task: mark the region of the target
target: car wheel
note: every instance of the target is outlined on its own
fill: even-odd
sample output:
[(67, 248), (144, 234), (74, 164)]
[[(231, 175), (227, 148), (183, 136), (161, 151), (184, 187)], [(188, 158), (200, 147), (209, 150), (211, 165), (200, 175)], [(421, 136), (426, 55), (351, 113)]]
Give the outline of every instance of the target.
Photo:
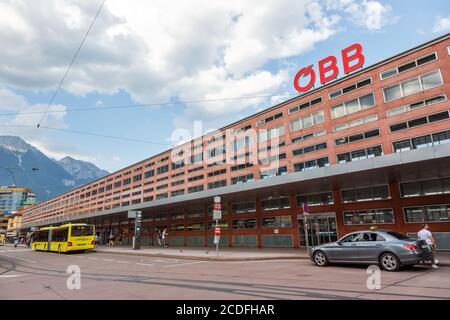
[(320, 267), (322, 267), (327, 266), (329, 262), (327, 257), (325, 253), (322, 251), (318, 251), (313, 254), (313, 260), (316, 265)]
[(385, 253), (381, 255), (380, 260), (380, 265), (382, 269), (392, 272), (397, 271), (400, 269), (401, 265), (400, 261), (396, 255), (391, 253)]

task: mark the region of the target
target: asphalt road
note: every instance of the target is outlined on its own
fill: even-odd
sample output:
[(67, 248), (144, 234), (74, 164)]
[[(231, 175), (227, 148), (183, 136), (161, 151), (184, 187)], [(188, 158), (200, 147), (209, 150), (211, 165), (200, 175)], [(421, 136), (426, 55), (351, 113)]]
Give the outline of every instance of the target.
[[(429, 267), (418, 266), (395, 273), (381, 272), (381, 290), (369, 290), (366, 284), (368, 276), (366, 267), (356, 266), (332, 266), (320, 269), (307, 260), (277, 260), (267, 261), (221, 262), (187, 260), (166, 258), (153, 258), (91, 252), (80, 254), (62, 254), (37, 252), (22, 248), (0, 247), (0, 299), (162, 299), (166, 300), (257, 299), (292, 299), (296, 300), (311, 299), (450, 299), (450, 268), (441, 268), (435, 271)], [(79, 266), (81, 273), (81, 289), (69, 290), (66, 283), (69, 276), (67, 270), (69, 266)]]

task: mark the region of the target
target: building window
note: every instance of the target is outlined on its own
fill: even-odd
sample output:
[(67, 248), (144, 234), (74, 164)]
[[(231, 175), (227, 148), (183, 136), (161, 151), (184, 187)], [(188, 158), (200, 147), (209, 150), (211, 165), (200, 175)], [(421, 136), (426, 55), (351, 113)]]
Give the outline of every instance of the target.
[(440, 222), (449, 222), (450, 218), (450, 205), (438, 205), (418, 207), (404, 208), (404, 215), (406, 223), (417, 223)]
[(344, 212), (344, 225), (361, 225), (384, 224), (392, 224), (395, 222), (394, 218), (393, 209), (376, 209), (372, 210), (366, 210), (350, 211)]
[(172, 183), (171, 184), (172, 187), (184, 184), (185, 182), (185, 180), (178, 180), (180, 181), (176, 181)]
[(296, 172), (300, 172), (324, 167), (329, 166), (329, 161), (328, 157), (324, 157), (326, 158), (322, 158), (314, 160), (310, 160), (305, 162), (294, 164), (294, 171)]
[(353, 189), (347, 190), (343, 190), (341, 191), (343, 203), (347, 203), (367, 201), (384, 200), (390, 198), (389, 189), (388, 185), (382, 185), (384, 186), (379, 186), (364, 188)]
[(252, 212), (256, 212), (256, 203), (253, 201), (249, 202), (235, 203), (232, 204), (232, 213), (235, 214), (247, 213)]
[(325, 142), (326, 143), (321, 143), (319, 144), (306, 147), (299, 149), (293, 150), (293, 155), (296, 156), (305, 154), (317, 151), (322, 150), (327, 148), (327, 143)]
[(208, 189), (212, 189), (219, 188), (227, 186), (227, 180), (219, 180), (221, 181), (217, 181), (209, 183), (208, 184)]
[(146, 172), (145, 171), (144, 176), (146, 179), (154, 176), (155, 174), (155, 170), (151, 170)]
[(394, 151), (396, 153), (407, 151), (414, 149), (424, 148), (444, 144), (450, 143), (450, 130), (448, 130), (443, 132), (437, 133), (430, 135), (423, 136), (396, 142), (393, 143)]
[(170, 231), (175, 232), (184, 232), (185, 228), (184, 224), (173, 224), (171, 225), (170, 226)]
[(212, 177), (220, 175), (225, 174), (227, 173), (227, 169), (221, 169), (223, 170), (213, 171), (215, 172), (210, 172), (208, 173), (208, 177)]
[(329, 98), (332, 99), (336, 98), (344, 94), (369, 85), (372, 84), (372, 78), (368, 78), (357, 83), (355, 83), (346, 87), (345, 88), (334, 91), (329, 94)]
[(390, 126), (390, 130), (391, 132), (395, 132), (408, 129), (419, 126), (424, 125), (435, 122), (448, 119), (450, 118), (449, 113), (448, 111), (444, 111), (439, 113), (419, 118), (414, 119), (404, 122), (395, 124)]
[(418, 59), (404, 64), (400, 66), (380, 73), (380, 80), (384, 80), (391, 77), (403, 72), (407, 71), (430, 62), (437, 60), (437, 53), (433, 53), (426, 56), (422, 57)]
[(262, 227), (265, 228), (292, 228), (292, 217), (290, 216), (278, 216), (276, 217), (264, 217), (260, 220), (262, 220)]
[(196, 176), (188, 178), (188, 182), (191, 182), (200, 180), (204, 179), (204, 175), (198, 175), (200, 176)]
[(326, 130), (322, 130), (320, 131), (305, 135), (295, 138), (292, 139), (292, 143), (294, 144), (300, 142), (307, 141), (307, 140), (319, 137), (326, 135)]
[(235, 171), (242, 170), (248, 168), (253, 167), (253, 163), (244, 163), (246, 164), (242, 164), (231, 167), (231, 171)]
[(184, 161), (180, 161), (172, 163), (172, 170), (177, 170), (175, 169), (183, 168), (185, 165)]
[(410, 95), (433, 88), (442, 85), (443, 83), (440, 71), (439, 69), (433, 71), (423, 75), (406, 80), (402, 82), (389, 87), (383, 89), (384, 96), (385, 102), (389, 102), (406, 96)]
[(354, 127), (373, 122), (377, 121), (379, 119), (377, 114), (372, 115), (368, 116), (358, 119), (345, 123), (336, 126), (332, 128), (334, 132), (338, 132), (346, 129)]
[(290, 204), (290, 198), (288, 197), (280, 197), (282, 198), (271, 199), (267, 199), (261, 200), (261, 209), (265, 211), (269, 211), (281, 209), (287, 209), (291, 207)]
[(337, 146), (351, 143), (375, 137), (380, 136), (380, 130), (378, 129), (373, 129), (375, 130), (366, 131), (366, 132), (353, 135), (341, 138), (335, 140), (335, 143)]
[(157, 168), (157, 173), (158, 175), (161, 174), (165, 173), (169, 171), (169, 167), (170, 166), (167, 165)]
[(407, 112), (420, 108), (427, 106), (433, 105), (442, 102), (447, 101), (447, 97), (444, 93), (444, 95), (439, 95), (435, 97), (429, 99), (423, 100), (410, 104), (396, 108), (391, 109), (386, 111), (387, 116), (390, 117)]
[(323, 123), (325, 120), (324, 112), (325, 111), (321, 110), (316, 112), (302, 117), (292, 121), (290, 123), (291, 132), (294, 132), (299, 130), (304, 129)]
[(303, 203), (305, 203), (312, 207), (312, 206), (316, 206), (329, 205), (334, 204), (334, 201), (332, 192), (325, 192), (323, 193), (312, 194), (304, 195), (299, 195), (296, 197), (297, 203), (297, 208), (301, 208)]
[(256, 123), (256, 126), (260, 126), (272, 121), (283, 117), (283, 112), (276, 114), (267, 118), (261, 120)]
[(450, 177), (445, 177), (447, 178), (442, 178), (436, 179), (419, 181), (403, 183), (400, 184), (401, 196), (404, 197), (410, 197), (425, 196), (443, 194), (450, 194)]
[(231, 179), (233, 185), (238, 184), (245, 183), (250, 181), (254, 181), (254, 174), (249, 174), (245, 175), (237, 177), (233, 177), (232, 180)]
[(163, 184), (165, 185), (160, 185), (156, 187), (156, 190), (162, 190), (168, 188), (168, 184)]
[(318, 104), (322, 103), (322, 97), (320, 97), (313, 100), (299, 105), (295, 107), (289, 109), (289, 114), (292, 114), (304, 109), (311, 107)]
[(259, 130), (258, 135), (258, 141), (261, 142), (274, 139), (285, 134), (285, 132), (284, 125), (281, 125), (274, 128), (268, 129), (263, 129)]
[(183, 189), (180, 190), (172, 191), (171, 194), (172, 197), (180, 196), (185, 194), (185, 190)]
[(160, 194), (156, 195), (156, 200), (159, 200), (168, 198), (168, 193), (162, 193), (164, 194)]
[(254, 218), (250, 218), (252, 219), (245, 219), (233, 220), (232, 223), (232, 227), (234, 230), (243, 229), (256, 229), (256, 219)]
[(339, 118), (345, 116), (349, 114), (355, 113), (368, 108), (375, 106), (375, 101), (374, 94), (370, 92), (370, 94), (351, 100), (339, 105), (335, 106), (331, 108), (332, 116), (333, 119)]
[(293, 247), (293, 239), (292, 235), (263, 235), (262, 238), (262, 242), (264, 247)]
[(141, 181), (142, 179), (142, 174), (140, 174), (133, 177), (133, 182)]
[(186, 225), (186, 231), (204, 231), (205, 225), (202, 223), (191, 223)]
[(198, 185), (200, 186), (189, 187), (188, 189), (188, 193), (194, 193), (204, 191), (204, 185)]
[[(218, 226), (223, 230), (227, 230), (229, 229), (229, 225), (228, 221), (222, 220), (221, 219), (218, 223)], [(216, 224), (216, 222), (215, 221), (211, 221), (209, 222), (207, 227), (209, 231), (214, 230), (215, 230)]]
[(288, 173), (287, 168), (286, 166), (282, 167), (263, 171), (260, 172), (261, 179), (265, 179), (277, 176), (284, 175)]
[(277, 155), (261, 159), (259, 161), (260, 164), (267, 164), (272, 162), (281, 160), (286, 158), (286, 153), (280, 153), (282, 154), (277, 154)]
[(374, 146), (376, 147), (372, 147), (353, 151), (337, 155), (337, 159), (338, 163), (344, 163), (354, 161), (367, 159), (375, 157), (382, 156), (383, 154), (382, 147), (380, 146)]

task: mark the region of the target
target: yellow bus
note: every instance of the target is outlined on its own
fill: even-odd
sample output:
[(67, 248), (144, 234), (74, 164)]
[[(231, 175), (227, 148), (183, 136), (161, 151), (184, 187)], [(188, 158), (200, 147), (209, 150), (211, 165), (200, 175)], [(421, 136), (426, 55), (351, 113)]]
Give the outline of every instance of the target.
[(77, 251), (86, 251), (95, 248), (95, 243), (94, 239), (95, 233), (95, 228), (93, 225), (81, 224), (68, 224), (57, 227), (47, 227), (33, 232), (31, 236), (31, 246), (34, 250), (41, 251), (48, 251), (61, 253)]

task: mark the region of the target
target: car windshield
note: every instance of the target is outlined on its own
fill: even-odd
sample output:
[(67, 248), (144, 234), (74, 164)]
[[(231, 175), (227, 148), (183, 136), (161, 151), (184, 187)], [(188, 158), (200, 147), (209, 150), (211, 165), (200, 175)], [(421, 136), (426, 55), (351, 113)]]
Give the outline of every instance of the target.
[(406, 240), (411, 238), (407, 236), (406, 235), (391, 231), (390, 231), (386, 233), (395, 238), (401, 240)]
[(71, 236), (73, 237), (86, 236), (92, 236), (93, 234), (93, 226), (72, 226)]

